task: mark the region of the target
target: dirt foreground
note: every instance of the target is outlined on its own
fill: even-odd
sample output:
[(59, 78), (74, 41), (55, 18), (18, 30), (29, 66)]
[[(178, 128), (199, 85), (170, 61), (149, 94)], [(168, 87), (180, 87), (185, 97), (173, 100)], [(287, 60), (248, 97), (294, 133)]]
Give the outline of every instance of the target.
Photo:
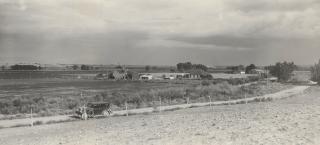
[(31, 127), (0, 129), (0, 145), (57, 145), (61, 144), (68, 145), (95, 145), (144, 144), (148, 145), (151, 144), (160, 145), (165, 144), (172, 145), (176, 144), (193, 145), (203, 144), (218, 145), (226, 145), (230, 144), (243, 145), (255, 145), (259, 144), (270, 145), (280, 144), (297, 145), (320, 145), (320, 87), (311, 87), (307, 92), (290, 98), (268, 102), (245, 104), (195, 108), (159, 113), (148, 115), (140, 115), (116, 117), (94, 120), (64, 123)]

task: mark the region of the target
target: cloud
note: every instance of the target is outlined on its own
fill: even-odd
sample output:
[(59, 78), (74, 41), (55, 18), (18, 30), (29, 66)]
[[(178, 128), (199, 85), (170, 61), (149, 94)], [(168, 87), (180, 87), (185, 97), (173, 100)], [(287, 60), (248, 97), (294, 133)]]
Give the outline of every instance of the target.
[(184, 37), (172, 37), (171, 39), (176, 41), (180, 41), (186, 43), (192, 44), (207, 45), (213, 45), (223, 47), (236, 48), (259, 49), (268, 49), (276, 47), (277, 48), (285, 48), (302, 45), (313, 44), (317, 44), (317, 39), (301, 38), (293, 38), (271, 37), (260, 37), (244, 36), (222, 35), (214, 35), (210, 36), (202, 36), (190, 37), (192, 36)]
[(35, 34), (26, 33), (8, 34), (0, 33), (0, 36), (5, 36), (0, 38), (0, 57), (9, 58), (24, 58), (29, 57), (29, 60), (40, 62), (48, 62), (52, 61), (55, 63), (59, 62), (68, 63), (88, 63), (107, 62), (114, 63), (122, 59), (127, 60), (133, 55), (139, 55), (136, 49), (134, 46), (141, 41), (148, 39), (148, 34), (140, 31), (111, 31), (107, 33), (81, 33), (65, 35), (62, 36), (58, 33), (53, 33), (49, 35), (46, 35), (42, 33), (33, 33)]
[[(173, 39), (167, 38), (150, 38), (146, 40), (142, 41), (141, 41), (134, 47), (141, 48), (147, 48), (152, 50), (161, 48), (162, 49), (168, 49), (173, 48), (171, 49), (176, 49), (178, 48), (182, 50), (182, 51), (188, 49), (201, 50), (216, 51), (214, 50), (226, 51), (233, 50), (240, 51), (244, 51), (249, 49), (251, 48), (241, 47), (241, 45), (236, 46), (224, 45), (220, 45), (217, 43), (213, 43), (200, 38), (201, 37), (196, 37), (200, 39), (179, 38), (171, 38)], [(201, 40), (202, 41), (197, 41), (197, 40)]]
[[(212, 53), (216, 57), (223, 59), (232, 56), (225, 53), (237, 55), (237, 59), (229, 60), (237, 62), (246, 62), (247, 54), (253, 54), (257, 56), (261, 54), (281, 52), (290, 47), (293, 51), (289, 55), (301, 60), (296, 54), (301, 54), (301, 49), (309, 49), (314, 53), (319, 45), (317, 41), (320, 37), (320, 5), (318, 0), (214, 0), (203, 0), (199, 1), (191, 0), (159, 0), (155, 1), (145, 0), (44, 0), (0, 0), (0, 55), (4, 57), (9, 55), (18, 58), (35, 57), (31, 54), (38, 54), (40, 60), (55, 60), (50, 54), (61, 56), (60, 60), (66, 61), (115, 62), (120, 61), (142, 63), (144, 58), (159, 58), (154, 63), (181, 61), (180, 57), (191, 55), (194, 60), (199, 59), (208, 62), (212, 61), (221, 62), (217, 59), (213, 59), (207, 54)], [(151, 50), (163, 54), (162, 50), (170, 52), (170, 56), (166, 60), (162, 60), (151, 52)], [(292, 58), (285, 56), (266, 56), (278, 61), (282, 58)], [(130, 57), (129, 53), (144, 57), (138, 58)], [(195, 53), (203, 54), (203, 58)], [(75, 54), (80, 57), (74, 59)], [(270, 62), (268, 58), (264, 62)], [(85, 53), (88, 57), (82, 56)]]
[[(54, 31), (65, 32), (85, 32), (89, 31), (94, 32), (120, 30), (135, 30), (148, 31), (151, 33), (159, 35), (207, 35), (220, 34), (247, 35), (251, 34), (260, 35), (264, 35), (293, 36), (291, 35), (310, 36), (319, 35), (320, 29), (319, 25), (320, 17), (319, 2), (312, 0), (301, 1), (297, 0), (269, 1), (265, 0), (251, 1), (240, 0), (232, 1), (219, 0), (215, 1), (205, 0), (198, 2), (191, 0), (178, 0), (174, 1), (164, 0), (155, 1), (143, 0), (134, 0), (130, 1), (122, 0), (90, 0), (81, 0), (77, 1), (65, 0), (56, 1), (50, 0), (43, 0), (13, 1), (5, 1), (0, 4), (2, 14), (0, 16), (3, 21), (0, 24), (2, 31), (37, 31), (50, 32)], [(21, 6), (25, 9), (21, 11)]]
[(249, 12), (258, 11), (273, 12), (278, 11), (282, 12), (289, 11), (304, 11), (308, 9), (318, 9), (320, 6), (320, 2), (317, 0), (303, 0), (305, 1), (297, 0), (282, 0), (278, 1), (266, 0), (229, 0), (228, 3), (231, 9), (242, 10), (240, 11)]

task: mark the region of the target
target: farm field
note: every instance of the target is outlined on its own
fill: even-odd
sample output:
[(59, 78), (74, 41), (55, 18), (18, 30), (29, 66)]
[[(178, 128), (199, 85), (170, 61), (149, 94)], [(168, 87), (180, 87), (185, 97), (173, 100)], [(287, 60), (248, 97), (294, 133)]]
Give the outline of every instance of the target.
[(256, 144), (275, 145), (286, 145), (299, 144), (316, 145), (320, 144), (320, 126), (319, 122), (320, 118), (320, 87), (312, 87), (302, 94), (286, 99), (268, 102), (222, 106), (196, 108), (146, 115), (138, 115), (126, 117), (115, 117), (103, 119), (47, 125), (32, 127), (6, 129), (0, 130), (0, 144), (7, 145), (23, 144), (28, 145), (54, 145), (58, 144), (69, 145), (89, 145), (94, 144), (98, 145), (113, 144), (155, 144), (153, 145), (172, 144), (208, 144), (212, 145), (231, 144), (256, 145)]
[(80, 71), (82, 70), (72, 71), (68, 70), (62, 71), (47, 71), (49, 70), (43, 71), (13, 71), (9, 70), (11, 71), (0, 71), (0, 79), (6, 80), (7, 79), (11, 80), (14, 79), (49, 79), (62, 78), (66, 78), (73, 79), (78, 77), (78, 76), (91, 74), (92, 75), (100, 73), (104, 73), (107, 72), (102, 70), (92, 71), (93, 70), (87, 71)]
[(0, 116), (0, 119), (25, 118), (30, 113), (32, 108), (35, 116), (46, 116), (72, 114), (80, 106), (86, 102), (105, 101), (112, 103), (112, 110), (123, 110), (127, 100), (129, 109), (144, 108), (159, 104), (159, 97), (161, 97), (163, 105), (185, 104), (188, 96), (190, 103), (209, 102), (208, 95), (213, 95), (212, 101), (222, 101), (230, 99), (236, 99), (243, 98), (245, 93), (250, 97), (271, 93), (292, 87), (289, 85), (284, 85), (277, 83), (270, 84), (267, 88), (265, 83), (253, 84), (245, 87), (233, 86), (227, 83), (220, 82), (217, 84), (213, 81), (189, 80), (161, 81), (110, 81), (74, 79), (69, 80), (63, 79), (30, 79), (20, 80), (5, 80), (0, 83), (0, 110), (3, 115)]
[[(22, 79), (24, 80), (19, 79), (17, 80), (1, 80), (0, 87), (0, 110), (3, 110), (6, 104), (11, 104), (11, 102), (18, 99), (18, 104), (27, 103), (31, 105), (37, 105), (42, 104), (43, 108), (37, 109), (42, 112), (46, 110), (51, 114), (45, 113), (47, 115), (54, 115), (63, 114), (74, 111), (73, 109), (77, 107), (73, 105), (72, 108), (65, 105), (69, 104), (74, 104), (74, 100), (78, 101), (82, 99), (91, 98), (97, 95), (105, 93), (130, 94), (141, 91), (146, 91), (151, 89), (172, 88), (184, 86), (189, 87), (201, 83), (198, 81), (194, 81), (186, 83), (176, 82), (173, 81), (169, 82), (153, 82), (131, 81), (110, 81), (88, 80), (77, 79), (73, 80), (59, 79)], [(30, 109), (23, 108), (15, 108), (16, 111), (23, 109), (27, 112), (30, 112)], [(42, 102), (33, 102), (37, 98)], [(11, 115), (18, 114), (20, 112), (13, 113)], [(0, 119), (4, 117), (0, 115)], [(29, 105), (25, 106), (29, 108)], [(20, 107), (23, 105), (18, 105)], [(20, 114), (23, 116), (25, 114)], [(11, 108), (11, 112), (13, 111)]]
[(73, 80), (59, 79), (33, 79), (29, 80), (1, 80), (0, 87), (0, 97), (13, 96), (41, 95), (50, 96), (64, 95), (75, 96), (80, 96), (81, 91), (85, 95), (94, 95), (100, 92), (107, 91), (105, 90), (112, 91), (119, 91), (127, 93), (138, 90), (157, 88), (168, 87), (172, 87), (185, 85), (189, 85), (200, 84), (200, 81), (192, 81), (184, 83), (171, 81), (172, 82), (154, 82), (132, 81), (115, 81), (85, 80), (77, 79)]
[[(221, 105), (229, 105), (249, 103), (256, 102), (262, 102), (276, 100), (291, 97), (291, 96), (299, 94), (303, 92), (310, 87), (308, 86), (295, 86), (295, 87), (278, 92), (254, 97), (238, 99), (226, 101), (221, 101), (207, 102), (199, 103), (183, 104), (164, 106), (158, 106), (155, 108), (151, 107), (147, 108), (131, 109), (127, 111), (126, 110), (114, 111), (111, 116), (124, 116), (128, 114), (129, 115), (146, 114), (163, 111), (170, 111), (189, 108), (199, 107), (210, 106), (211, 103), (212, 106)], [(18, 127), (26, 126), (30, 126), (31, 122), (33, 122), (37, 125), (56, 123), (63, 122), (76, 121), (80, 119), (75, 118), (71, 115), (61, 115), (59, 116), (39, 117), (31, 119), (30, 117), (22, 119), (6, 120), (0, 120), (0, 130), (2, 126), (2, 128)], [(98, 116), (95, 118), (100, 118), (104, 116)]]
[(234, 74), (220, 73), (211, 73), (212, 77), (215, 79), (223, 79), (238, 78), (246, 78), (252, 76), (258, 76), (255, 74)]

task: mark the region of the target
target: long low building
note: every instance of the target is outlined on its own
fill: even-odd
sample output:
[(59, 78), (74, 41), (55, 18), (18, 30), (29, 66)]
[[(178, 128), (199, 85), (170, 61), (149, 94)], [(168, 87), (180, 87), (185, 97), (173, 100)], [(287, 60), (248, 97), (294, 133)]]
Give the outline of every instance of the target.
[(200, 75), (196, 74), (186, 73), (140, 73), (139, 76), (140, 80), (161, 80), (165, 79), (169, 80), (178, 79), (200, 79)]

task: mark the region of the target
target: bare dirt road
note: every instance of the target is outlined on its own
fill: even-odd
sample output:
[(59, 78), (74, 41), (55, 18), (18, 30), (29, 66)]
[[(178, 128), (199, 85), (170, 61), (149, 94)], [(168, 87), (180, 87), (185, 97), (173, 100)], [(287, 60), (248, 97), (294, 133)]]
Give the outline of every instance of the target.
[(170, 144), (199, 145), (197, 144), (224, 145), (232, 144), (241, 145), (255, 145), (259, 144), (270, 145), (278, 144), (299, 145), (301, 144), (320, 145), (320, 87), (311, 87), (306, 93), (290, 98), (268, 102), (245, 104), (195, 108), (159, 113), (148, 115), (138, 115), (126, 117), (114, 117), (103, 119), (56, 124), (31, 127), (0, 129), (0, 145), (57, 145), (61, 144), (68, 145), (85, 145), (146, 144), (146, 145), (153, 144), (157, 145)]

